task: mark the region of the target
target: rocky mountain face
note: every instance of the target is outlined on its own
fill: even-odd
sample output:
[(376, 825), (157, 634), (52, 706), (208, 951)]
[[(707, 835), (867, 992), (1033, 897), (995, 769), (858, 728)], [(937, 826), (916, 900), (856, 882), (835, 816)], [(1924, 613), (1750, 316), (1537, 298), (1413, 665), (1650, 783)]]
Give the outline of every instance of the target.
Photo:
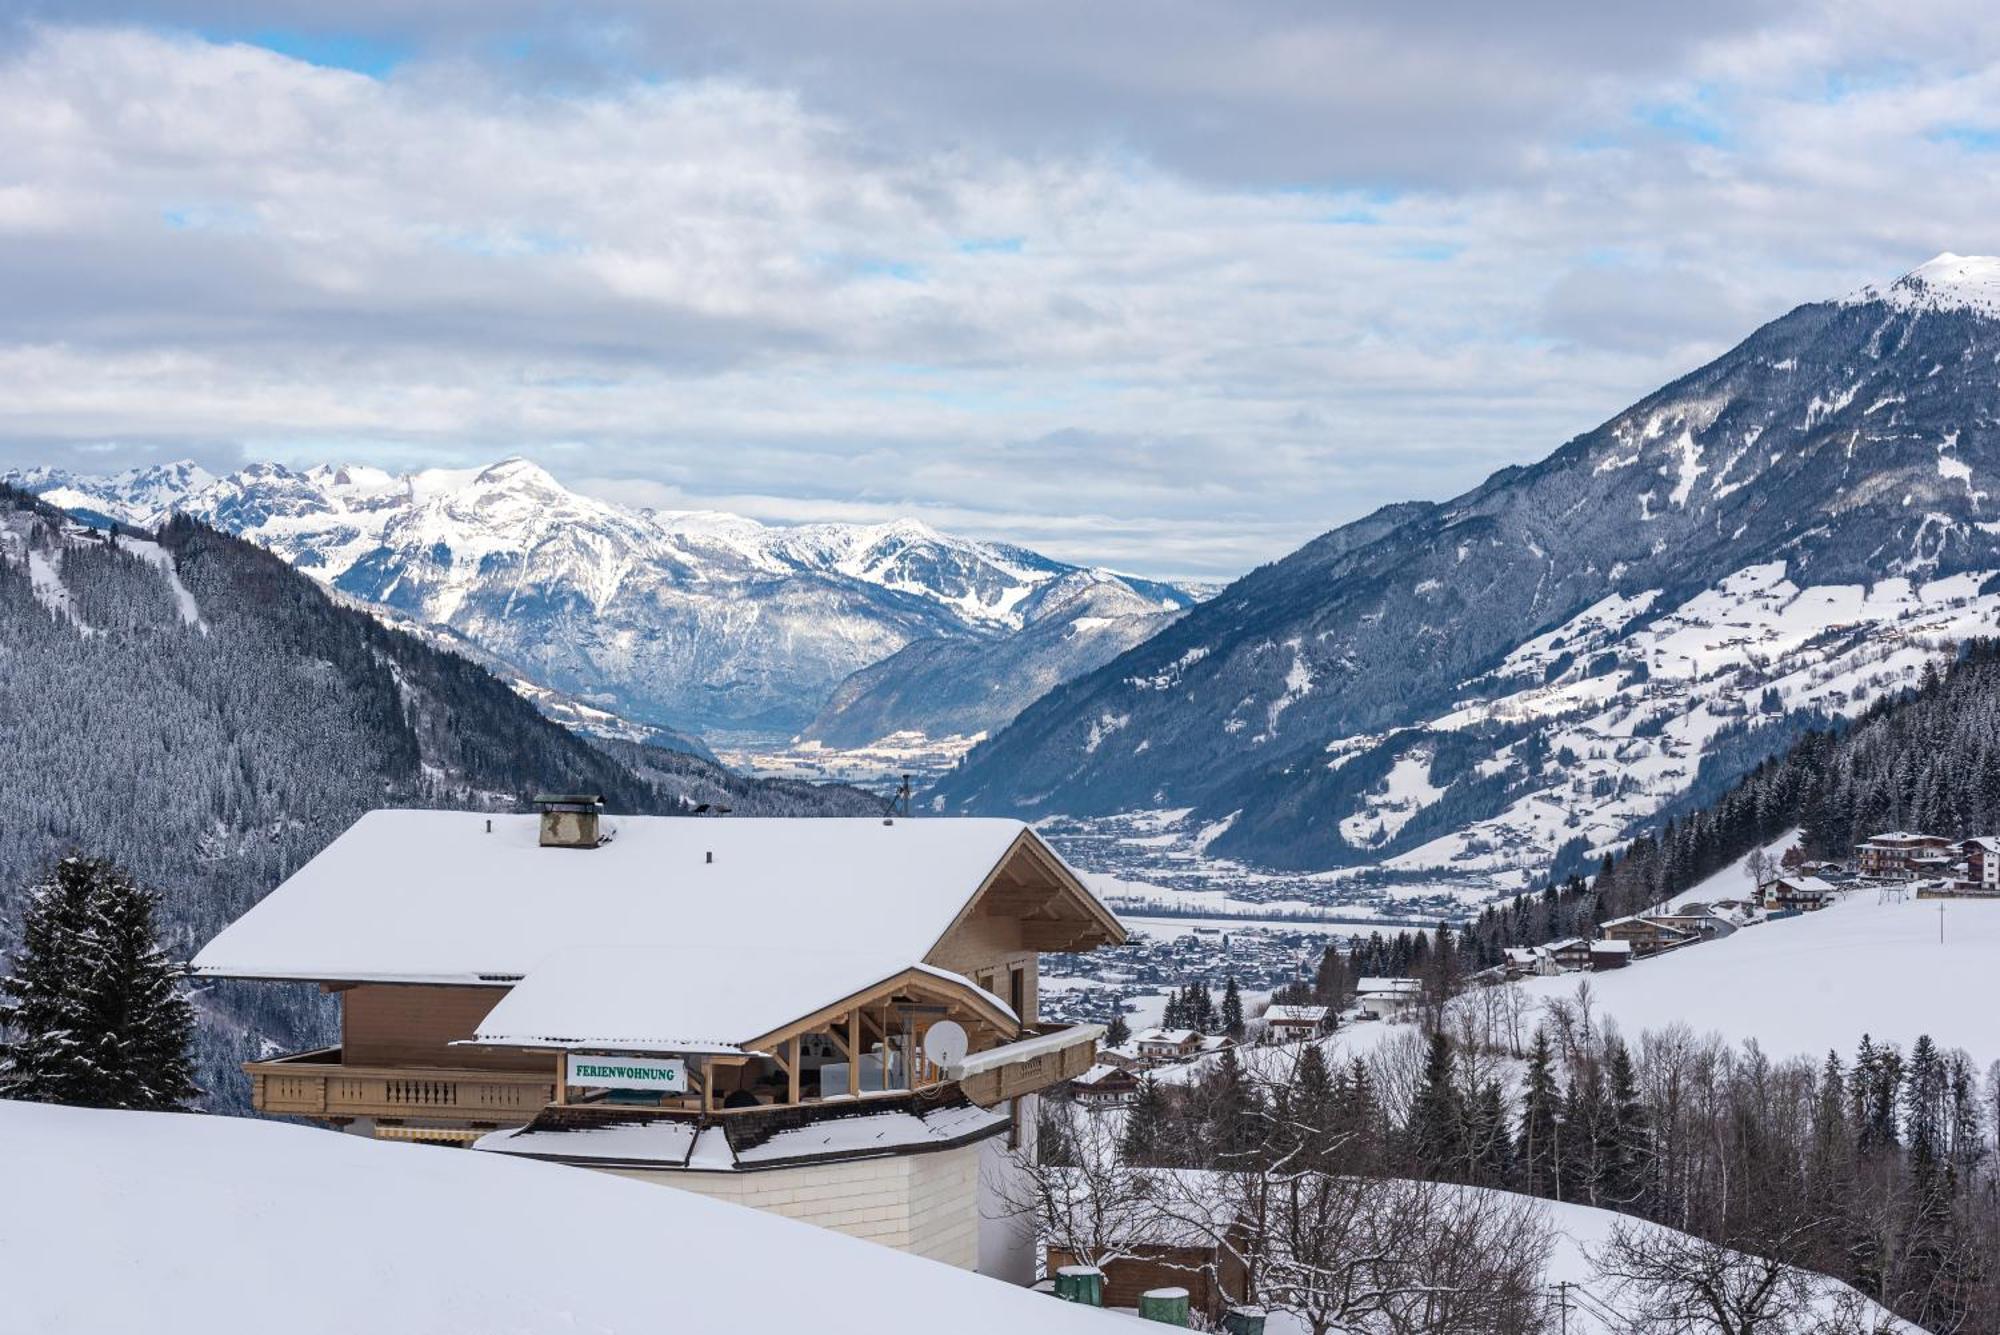
[(528, 681), (637, 723), (721, 735), (789, 737), (814, 719), (841, 681), (919, 641), (999, 643), (1038, 621), (1046, 608), (1069, 606), (1079, 585), (1111, 584), (1157, 611), (1177, 612), (1194, 600), (1187, 590), (1067, 565), (1020, 548), (953, 538), (914, 522), (777, 528), (725, 514), (636, 512), (570, 492), (534, 464), (514, 458), (481, 470), (432, 470), (400, 477), (368, 468), (255, 465), (217, 480), (189, 468), (178, 491), (148, 473), (92, 480), (45, 471), (19, 478), (20, 485), (126, 522), (150, 526), (169, 512), (186, 513), (265, 546), (342, 593), (416, 622), (443, 627), (516, 669)]
[(937, 785), (935, 807), (1029, 815), (1170, 809), (1182, 820), (1189, 851), (1296, 870), (1379, 864), (1412, 877), (1477, 873), (1499, 888), (1614, 842), (1700, 789), (1711, 794), (1816, 718), (1855, 711), (1996, 619), (1992, 574), (2000, 563), (2000, 261), (1943, 256), (1891, 285), (1799, 308), (1531, 467), (1506, 469), (1453, 501), (1396, 506), (1334, 531), (1235, 583), (1138, 647), (1047, 694)]
[(1000, 730), (1032, 702), (1061, 683), (1096, 668), (1150, 637), (1180, 614), (1123, 582), (1089, 571), (1074, 571), (1053, 580), (1030, 620), (1017, 633), (997, 638), (934, 637), (916, 641), (842, 681), (801, 736), (836, 749), (859, 747), (901, 731), (919, 731), (932, 738), (969, 737)]

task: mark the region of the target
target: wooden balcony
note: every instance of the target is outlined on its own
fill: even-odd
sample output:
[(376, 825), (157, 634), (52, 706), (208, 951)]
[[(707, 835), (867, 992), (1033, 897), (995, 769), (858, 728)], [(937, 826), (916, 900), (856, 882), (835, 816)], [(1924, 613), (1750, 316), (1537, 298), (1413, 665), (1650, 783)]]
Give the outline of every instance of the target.
[(252, 1082), (252, 1105), (262, 1113), (329, 1119), (372, 1118), (459, 1121), (496, 1126), (522, 1125), (531, 1120), (555, 1098), (553, 1071), (549, 1076), (498, 1071), (439, 1068), (407, 1069), (343, 1065), (340, 1048), (329, 1048), (243, 1065)]
[(1085, 1073), (1095, 1061), (1101, 1026), (1052, 1026), (1025, 1032), (1018, 1041), (969, 1057), (957, 1082), (967, 1098), (979, 1106), (990, 1107), (1009, 1099), (1036, 1092)]

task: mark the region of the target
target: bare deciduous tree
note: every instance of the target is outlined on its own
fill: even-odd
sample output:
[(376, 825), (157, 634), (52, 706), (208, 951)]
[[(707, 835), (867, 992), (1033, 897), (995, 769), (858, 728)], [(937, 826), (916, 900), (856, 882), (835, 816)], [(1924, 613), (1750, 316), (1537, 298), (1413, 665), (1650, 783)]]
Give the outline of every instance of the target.
[(1269, 1239), (1258, 1298), (1267, 1306), (1291, 1313), (1314, 1335), (1529, 1335), (1543, 1329), (1540, 1289), (1551, 1237), (1541, 1206), (1525, 1197), (1421, 1181), (1301, 1174), (1279, 1184), (1273, 1195)]
[(1902, 1327), (1873, 1304), (1836, 1282), (1769, 1257), (1750, 1254), (1672, 1230), (1635, 1223), (1620, 1223), (1592, 1257), (1614, 1304), (1626, 1313), (1628, 1335), (1888, 1335)]

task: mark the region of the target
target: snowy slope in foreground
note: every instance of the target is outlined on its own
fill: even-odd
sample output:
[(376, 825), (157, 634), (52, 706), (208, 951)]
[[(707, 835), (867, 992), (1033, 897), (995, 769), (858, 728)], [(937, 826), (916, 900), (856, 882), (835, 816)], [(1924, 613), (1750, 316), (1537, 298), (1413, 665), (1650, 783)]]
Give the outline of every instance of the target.
[(802, 1325), (827, 1334), (949, 1329), (969, 1335), (1106, 1330), (1104, 1316), (880, 1246), (676, 1190), (553, 1165), (369, 1141), (316, 1130), (236, 1119), (78, 1110), (0, 1101), (0, 1179), (7, 1183), (0, 1238), (8, 1276), (5, 1327), (54, 1335), (145, 1330), (157, 1335), (224, 1335), (282, 1329), (303, 1335), (346, 1335), (365, 1330), (461, 1335), (756, 1330)]
[[(1597, 1015), (1614, 1017), (1628, 1036), (1682, 1022), (1699, 1035), (1713, 1031), (1736, 1043), (1753, 1037), (1772, 1056), (1822, 1057), (1831, 1048), (1848, 1060), (1863, 1034), (1904, 1047), (1926, 1032), (1944, 1049), (1963, 1048), (1981, 1065), (2000, 1057), (2000, 1036), (1992, 1021), (2000, 1002), (2000, 903), (1960, 900), (1883, 903), (1875, 890), (1858, 890), (1821, 912), (1747, 928), (1726, 938), (1589, 978)], [(1527, 980), (1520, 985), (1539, 998), (1574, 997), (1579, 980), (1573, 976)], [(1941, 905), (1945, 940), (1939, 941)]]

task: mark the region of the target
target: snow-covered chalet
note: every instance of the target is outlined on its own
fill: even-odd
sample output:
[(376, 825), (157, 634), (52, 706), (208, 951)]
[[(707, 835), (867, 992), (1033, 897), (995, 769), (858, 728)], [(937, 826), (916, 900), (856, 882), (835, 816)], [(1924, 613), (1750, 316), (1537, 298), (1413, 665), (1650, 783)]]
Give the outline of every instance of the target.
[(340, 998), (340, 1045), (247, 1063), (255, 1107), (381, 1138), (433, 1142), (569, 1163), (736, 1201), (1014, 1280), (1029, 1279), (1033, 1251), (1003, 1207), (1009, 1148), (1033, 1136), (1035, 1094), (1091, 1067), (1102, 1028), (1038, 1023), (1038, 954), (1121, 943), (1124, 929), (1060, 857), (1023, 823), (993, 819), (601, 817), (594, 797), (548, 798), (540, 816), (388, 809), (367, 815), (198, 953), (197, 976), (313, 983)]

